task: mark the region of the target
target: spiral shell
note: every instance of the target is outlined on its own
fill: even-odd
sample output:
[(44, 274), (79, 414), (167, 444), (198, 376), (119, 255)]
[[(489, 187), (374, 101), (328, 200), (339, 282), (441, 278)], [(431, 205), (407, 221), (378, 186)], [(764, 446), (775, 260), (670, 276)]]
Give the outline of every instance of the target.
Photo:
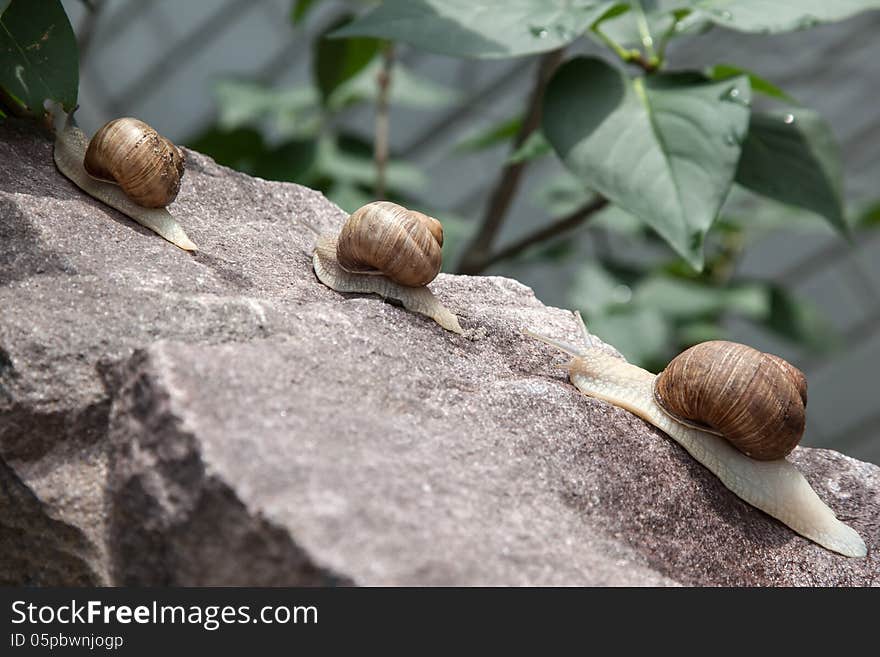
[(401, 285), (413, 287), (424, 286), (435, 278), (440, 270), (442, 262), (443, 229), (439, 221), (434, 218), (387, 201), (378, 201), (366, 205), (355, 211), (344, 225), (339, 235), (337, 245), (337, 259), (340, 267), (351, 273), (368, 274), (380, 274)]
[(782, 458), (792, 451), (803, 436), (806, 418), (807, 384), (803, 373), (779, 357), (761, 352), (745, 345), (724, 341), (708, 341), (690, 348), (672, 360), (665, 370), (656, 376), (653, 391), (655, 400), (662, 410), (680, 422), (721, 435), (744, 454), (758, 460), (773, 460)]
[(86, 151), (83, 164), (86, 171), (92, 177), (118, 184), (129, 198), (139, 205), (151, 208), (163, 207), (171, 203), (177, 196), (184, 171), (185, 159), (182, 151), (148, 125), (137, 119), (127, 117), (113, 120), (102, 127), (91, 140)]

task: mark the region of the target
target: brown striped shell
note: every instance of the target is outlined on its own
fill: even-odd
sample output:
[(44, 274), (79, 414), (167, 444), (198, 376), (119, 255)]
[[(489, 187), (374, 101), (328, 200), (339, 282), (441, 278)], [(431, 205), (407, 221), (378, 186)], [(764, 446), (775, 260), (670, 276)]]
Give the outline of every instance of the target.
[(339, 235), (337, 246), (337, 261), (342, 268), (351, 273), (370, 274), (381, 274), (402, 285), (414, 287), (423, 286), (433, 280), (440, 271), (442, 260), (443, 228), (439, 221), (434, 218), (387, 201), (379, 201), (365, 205), (354, 212), (345, 223)]
[(121, 118), (111, 121), (98, 130), (88, 145), (83, 164), (88, 174), (95, 178), (118, 184), (128, 197), (140, 206), (153, 208), (164, 207), (172, 202), (178, 194), (185, 165), (183, 152), (144, 122), (133, 118)]
[(773, 460), (782, 458), (792, 451), (803, 436), (806, 416), (807, 382), (802, 372), (781, 358), (738, 343), (723, 341), (709, 341), (691, 347), (672, 360), (664, 371), (656, 376), (654, 384), (654, 398), (661, 409), (677, 421), (721, 435), (744, 454), (758, 460)]

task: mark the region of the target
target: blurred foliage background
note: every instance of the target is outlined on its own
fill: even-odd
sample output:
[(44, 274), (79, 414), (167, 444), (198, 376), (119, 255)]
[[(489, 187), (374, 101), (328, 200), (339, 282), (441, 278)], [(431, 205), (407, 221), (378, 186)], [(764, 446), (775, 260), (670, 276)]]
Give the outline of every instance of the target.
[[(668, 44), (669, 67), (696, 69), (731, 63), (760, 75), (757, 80), (822, 113), (842, 146), (851, 241), (841, 238), (816, 214), (752, 195), (736, 185), (704, 242), (705, 266), (699, 273), (642, 221), (612, 205), (539, 241), (528, 241), (536, 229), (560, 222), (595, 197), (537, 137), (514, 147), (543, 55), (486, 60), (460, 59), (370, 37), (326, 38), (377, 3), (334, 0), (216, 0), (194, 3), (139, 0), (62, 0), (80, 43), (80, 123), (90, 132), (112, 116), (137, 115), (167, 135), (231, 167), (267, 179), (294, 182), (316, 188), (348, 212), (380, 195), (441, 218), (445, 226), (444, 270), (457, 271), (466, 245), (484, 219), (504, 166), (521, 161), (525, 169), (495, 247), (502, 256), (486, 264), (480, 272), (514, 277), (531, 286), (545, 303), (582, 310), (592, 331), (619, 348), (629, 359), (656, 371), (684, 347), (709, 338), (735, 339), (784, 356), (806, 371), (811, 387), (807, 444), (833, 447), (857, 457), (880, 462), (880, 411), (873, 377), (880, 364), (880, 207), (875, 182), (880, 174), (880, 113), (872, 99), (880, 79), (874, 35), (880, 27), (880, 12), (870, 12), (842, 22), (780, 36), (745, 34), (717, 27)], [(390, 154), (381, 181), (374, 160), (375, 136), (386, 71)], [(613, 59), (599, 39), (584, 38), (569, 46), (566, 55), (591, 54)], [(621, 22), (607, 31), (622, 44), (634, 39)], [(756, 106), (770, 102), (755, 96)]]

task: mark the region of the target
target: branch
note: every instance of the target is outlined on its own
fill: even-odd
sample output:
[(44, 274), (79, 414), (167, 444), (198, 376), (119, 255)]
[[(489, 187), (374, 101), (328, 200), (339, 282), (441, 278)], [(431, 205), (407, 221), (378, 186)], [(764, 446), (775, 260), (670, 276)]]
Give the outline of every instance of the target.
[(533, 245), (575, 228), (608, 204), (608, 200), (602, 196), (598, 196), (582, 207), (544, 227), (525, 236), (510, 245), (487, 257), (480, 263), (479, 268), (475, 273), (480, 273), (495, 263), (518, 255)]
[(394, 46), (390, 42), (384, 49), (382, 67), (377, 77), (378, 91), (377, 109), (375, 124), (374, 157), (376, 172), (375, 197), (379, 200), (384, 199), (386, 195), (386, 178), (389, 153), (389, 100), (392, 69), (394, 61)]
[[(507, 212), (518, 189), (521, 176), (528, 162), (523, 161), (513, 164), (507, 164), (503, 169), (491, 194), (484, 218), (471, 242), (466, 246), (457, 268), (457, 274), (476, 274), (484, 268), (482, 264), (488, 256), (489, 251), (506, 217)], [(564, 47), (545, 54), (541, 59), (524, 120), (514, 141), (511, 152), (515, 152), (540, 124), (542, 104), (545, 88), (550, 77), (563, 58)]]

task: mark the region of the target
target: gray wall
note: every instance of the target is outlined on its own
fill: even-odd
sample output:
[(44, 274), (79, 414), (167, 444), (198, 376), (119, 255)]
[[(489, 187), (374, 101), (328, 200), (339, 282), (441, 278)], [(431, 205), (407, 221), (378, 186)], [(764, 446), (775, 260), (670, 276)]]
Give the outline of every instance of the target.
[[(304, 28), (293, 29), (288, 22), (290, 0), (207, 0), (198, 2), (107, 0), (94, 21), (78, 0), (63, 1), (80, 38), (89, 35), (81, 69), (79, 121), (89, 132), (113, 116), (136, 115), (177, 141), (191, 135), (214, 117), (211, 81), (226, 76), (252, 77), (282, 86), (308, 83), (311, 37), (342, 7), (339, 3), (323, 2)], [(880, 234), (860, 237), (851, 249), (828, 229), (815, 229), (813, 223), (770, 234), (745, 252), (739, 274), (777, 279), (818, 306), (844, 339), (842, 349), (822, 357), (805, 354), (741, 321), (730, 324), (736, 339), (787, 357), (807, 371), (810, 387), (810, 408), (806, 444), (830, 447), (880, 464), (880, 407), (875, 376), (880, 369)], [(670, 47), (671, 66), (732, 62), (757, 71), (830, 120), (844, 153), (848, 199), (852, 205), (880, 198), (880, 111), (876, 90), (880, 88), (880, 11), (811, 31), (771, 38), (716, 31)], [(502, 148), (463, 158), (452, 147), (476, 129), (519, 112), (531, 81), (532, 63), (527, 60), (476, 62), (424, 54), (403, 48), (400, 56), (422, 75), (460, 90), (460, 100), (453, 106), (437, 111), (392, 110), (392, 147), (394, 152), (419, 164), (428, 174), (429, 185), (421, 193), (429, 203), (475, 218), (507, 152)], [(520, 264), (495, 267), (492, 273), (513, 275), (534, 288), (540, 299), (552, 305), (569, 306), (566, 292), (573, 272), (571, 266), (552, 269)], [(543, 216), (531, 198), (543, 179), (558, 167), (548, 160), (532, 169), (500, 239), (514, 238)], [(345, 117), (351, 127), (369, 137), (373, 128), (371, 110), (362, 110)], [(572, 238), (587, 256), (593, 247), (589, 235), (582, 231)], [(612, 242), (604, 248), (627, 249), (628, 244)], [(575, 49), (596, 51), (587, 42)]]

